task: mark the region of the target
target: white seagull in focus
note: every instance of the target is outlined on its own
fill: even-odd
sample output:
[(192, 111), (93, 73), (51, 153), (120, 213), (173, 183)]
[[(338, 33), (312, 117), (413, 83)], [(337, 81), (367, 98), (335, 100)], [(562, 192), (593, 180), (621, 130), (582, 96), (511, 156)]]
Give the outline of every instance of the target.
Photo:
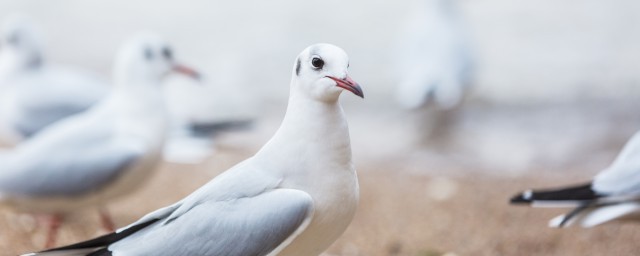
[(9, 145), (14, 145), (36, 134), (49, 125), (59, 120), (84, 111), (88, 109), (107, 95), (110, 89), (107, 83), (98, 76), (82, 70), (65, 68), (53, 65), (47, 62), (38, 31), (26, 17), (15, 15), (6, 19), (2, 26), (0, 33), (0, 142)]
[(156, 36), (144, 35), (135, 38), (121, 49), (115, 63), (115, 85), (111, 94), (101, 102), (89, 110), (51, 125), (31, 139), (10, 150), (0, 154), (0, 204), (25, 212), (48, 215), (48, 231), (46, 247), (52, 247), (55, 243), (57, 231), (64, 214), (88, 207), (99, 207), (104, 227), (113, 230), (113, 223), (102, 206), (110, 200), (129, 193), (140, 186), (147, 179), (159, 162), (168, 124), (161, 88), (161, 80), (172, 71), (181, 72), (191, 76), (198, 76), (193, 70), (180, 65), (174, 61), (172, 50), (166, 42)]
[(625, 146), (622, 151), (611, 165), (594, 177), (592, 181), (585, 184), (556, 189), (544, 190), (529, 190), (515, 196), (510, 201), (514, 204), (528, 204), (534, 207), (573, 207), (574, 209), (570, 212), (552, 219), (548, 225), (552, 227), (566, 227), (578, 222), (583, 227), (591, 227), (618, 219), (640, 219), (640, 132), (637, 132)]
[(84, 242), (30, 255), (282, 255), (292, 256), (318, 255), (325, 250), (342, 234), (353, 218), (359, 197), (357, 175), (352, 161), (348, 126), (338, 100), (342, 91), (347, 90), (363, 98), (362, 89), (347, 75), (348, 55), (341, 49), (331, 44), (316, 44), (307, 48), (297, 57), (293, 71), (287, 110), (281, 126), (267, 144), (252, 157), (236, 165), (177, 203), (150, 213), (134, 223), (111, 234)]
[(465, 92), (470, 84), (473, 66), (472, 53), (463, 23), (453, 0), (423, 0), (414, 13), (408, 20), (399, 37), (396, 65), (399, 82), (396, 93), (397, 101), (404, 109), (416, 109), (432, 102), (440, 109), (447, 110), (457, 106), (463, 98)]

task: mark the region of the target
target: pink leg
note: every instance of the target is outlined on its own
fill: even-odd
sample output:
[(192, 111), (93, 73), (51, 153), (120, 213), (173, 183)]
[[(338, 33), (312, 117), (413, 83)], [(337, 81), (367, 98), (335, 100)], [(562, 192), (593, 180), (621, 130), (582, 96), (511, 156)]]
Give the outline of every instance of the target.
[(48, 228), (47, 233), (47, 237), (46, 241), (45, 246), (46, 249), (51, 248), (55, 245), (59, 228), (60, 227), (63, 220), (62, 216), (59, 214), (53, 214), (46, 216), (47, 228)]
[(107, 208), (99, 208), (98, 210), (102, 227), (106, 230), (110, 232), (114, 232), (115, 230), (115, 225), (109, 213), (106, 209)]

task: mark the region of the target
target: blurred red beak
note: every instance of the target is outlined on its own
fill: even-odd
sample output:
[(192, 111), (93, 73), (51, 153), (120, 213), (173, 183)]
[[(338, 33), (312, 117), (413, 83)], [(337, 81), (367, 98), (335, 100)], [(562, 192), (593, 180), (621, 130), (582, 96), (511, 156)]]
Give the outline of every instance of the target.
[(199, 73), (190, 67), (179, 64), (174, 64), (173, 69), (174, 72), (180, 73), (184, 75), (188, 76), (196, 80), (200, 80), (201, 77)]
[(354, 81), (348, 76), (347, 75), (344, 79), (340, 79), (330, 76), (326, 76), (329, 78), (335, 81), (337, 85), (337, 86), (349, 91), (362, 98), (364, 98), (363, 92), (361, 88), (358, 83)]

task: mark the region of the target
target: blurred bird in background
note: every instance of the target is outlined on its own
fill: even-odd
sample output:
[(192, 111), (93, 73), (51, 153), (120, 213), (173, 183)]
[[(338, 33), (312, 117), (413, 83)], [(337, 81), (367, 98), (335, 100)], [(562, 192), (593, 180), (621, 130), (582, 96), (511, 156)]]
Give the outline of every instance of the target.
[(247, 102), (240, 100), (234, 100), (234, 94), (229, 93), (220, 87), (224, 86), (209, 80), (207, 76), (203, 76), (196, 84), (192, 81), (182, 80), (166, 84), (163, 91), (167, 102), (171, 126), (168, 136), (168, 140), (163, 152), (165, 161), (182, 164), (197, 164), (201, 163), (215, 153), (217, 148), (216, 141), (218, 136), (232, 132), (246, 131), (252, 128), (255, 121), (250, 107), (236, 105), (236, 102)]
[(437, 137), (446, 136), (449, 131), (457, 113), (457, 108), (462, 102), (471, 83), (473, 71), (473, 59), (471, 47), (465, 28), (464, 23), (455, 0), (423, 0), (409, 17), (401, 31), (397, 44), (396, 65), (398, 81), (396, 92), (396, 98), (401, 107), (408, 110), (419, 110), (420, 131), (425, 135), (426, 144), (435, 144), (430, 141)]
[(16, 14), (5, 19), (0, 32), (0, 144), (11, 146), (31, 137), (58, 120), (83, 112), (100, 100), (108, 93), (109, 88), (105, 80), (94, 74), (80, 69), (62, 67), (47, 62), (41, 35), (38, 30), (27, 17)]
[(222, 133), (247, 130), (251, 128), (254, 121), (253, 119), (248, 119), (240, 118), (236, 120), (222, 121), (212, 121), (200, 122), (194, 121), (186, 122), (185, 121), (174, 117), (171, 122), (171, 128), (168, 136), (168, 140), (163, 151), (163, 157), (165, 161), (173, 163), (184, 164), (198, 164), (203, 162), (215, 152), (216, 147), (214, 138)]
[(201, 79), (197, 81), (176, 77), (167, 81), (163, 89), (169, 111), (171, 127), (168, 136), (167, 144), (164, 149), (164, 160), (169, 162), (183, 164), (198, 164), (203, 162), (216, 152), (218, 146), (216, 142), (220, 136), (230, 133), (251, 130), (255, 121), (254, 110), (247, 99), (252, 95), (243, 91), (237, 91), (238, 86), (229, 86), (230, 81), (226, 81), (219, 79), (221, 72), (226, 72), (224, 67), (217, 67), (214, 74), (201, 73)]
[[(5, 19), (0, 36), (0, 110), (0, 146), (13, 146), (31, 137), (48, 126), (67, 117), (83, 112), (107, 96), (111, 88), (106, 80), (88, 71), (76, 68), (61, 67), (48, 63), (45, 56), (42, 36), (38, 29), (28, 17), (21, 14), (15, 14)], [(169, 140), (164, 151), (164, 159), (170, 162), (196, 164), (209, 157), (214, 152), (213, 137), (223, 132), (249, 129), (253, 119), (249, 115), (219, 118), (202, 117), (196, 114), (203, 105), (202, 95), (211, 94), (210, 84), (194, 83), (187, 85), (182, 84), (165, 89), (165, 96), (169, 105), (171, 125), (169, 131)], [(180, 90), (193, 91), (185, 97)], [(223, 110), (213, 108), (213, 113), (223, 112)]]
[(556, 217), (549, 222), (549, 226), (563, 228), (578, 222), (582, 227), (591, 227), (618, 219), (640, 219), (640, 132), (637, 132), (628, 142), (612, 164), (597, 175), (588, 183), (556, 189), (546, 190), (529, 190), (515, 196), (510, 201), (514, 204), (527, 204), (533, 207), (575, 207), (569, 213)]
[(162, 79), (169, 73), (176, 72), (198, 79), (198, 73), (175, 61), (173, 51), (167, 42), (155, 35), (140, 35), (124, 45), (118, 54), (114, 68), (114, 89), (104, 100), (87, 111), (60, 121), (46, 128), (32, 138), (13, 149), (2, 153), (0, 159), (0, 203), (28, 213), (48, 215), (46, 248), (55, 245), (56, 235), (64, 214), (91, 207), (98, 207), (103, 225), (108, 230), (114, 230), (114, 225), (103, 206), (112, 199), (129, 193), (139, 187), (152, 173), (161, 159), (168, 126), (168, 118), (161, 86)]

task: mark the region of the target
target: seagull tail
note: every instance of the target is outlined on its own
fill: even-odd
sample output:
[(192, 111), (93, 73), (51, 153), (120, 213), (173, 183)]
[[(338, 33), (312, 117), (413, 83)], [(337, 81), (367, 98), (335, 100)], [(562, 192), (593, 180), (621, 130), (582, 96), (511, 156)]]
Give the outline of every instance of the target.
[[(549, 221), (548, 226), (552, 228), (560, 228), (569, 226), (574, 223), (573, 222), (571, 219), (566, 219), (566, 215), (560, 215), (555, 217)], [(565, 225), (561, 225), (564, 221)]]
[(34, 253), (24, 254), (20, 256), (102, 256), (113, 255), (105, 248), (100, 249), (96, 248), (88, 248), (86, 249), (73, 249), (61, 251), (46, 251)]
[(640, 210), (640, 204), (633, 202), (629, 202), (623, 203), (609, 205), (593, 206), (586, 205), (576, 208), (567, 214), (558, 216), (549, 221), (549, 227), (562, 228), (570, 226), (575, 223), (579, 223), (582, 228), (590, 228), (607, 222), (626, 217), (639, 212)]
[(638, 213), (640, 210), (640, 204), (633, 202), (602, 206), (595, 209), (584, 216), (580, 223), (582, 227), (587, 228), (593, 227), (613, 220), (622, 218)]
[(558, 216), (549, 221), (549, 227), (558, 228), (563, 228), (571, 226), (577, 219), (584, 215), (585, 211), (590, 206), (588, 205), (582, 205), (578, 207), (577, 207), (570, 212), (566, 214)]
[(603, 195), (600, 195), (592, 189), (592, 183), (584, 184), (557, 189), (545, 190), (528, 190), (512, 197), (510, 201), (511, 204), (527, 204), (536, 207), (567, 207), (582, 206), (599, 198)]
[(117, 242), (142, 229), (158, 221), (160, 219), (151, 219), (151, 220), (131, 226), (127, 228), (89, 240), (67, 246), (55, 248), (43, 251), (34, 253), (23, 254), (22, 256), (101, 256), (112, 255), (112, 254), (107, 247), (112, 244)]

